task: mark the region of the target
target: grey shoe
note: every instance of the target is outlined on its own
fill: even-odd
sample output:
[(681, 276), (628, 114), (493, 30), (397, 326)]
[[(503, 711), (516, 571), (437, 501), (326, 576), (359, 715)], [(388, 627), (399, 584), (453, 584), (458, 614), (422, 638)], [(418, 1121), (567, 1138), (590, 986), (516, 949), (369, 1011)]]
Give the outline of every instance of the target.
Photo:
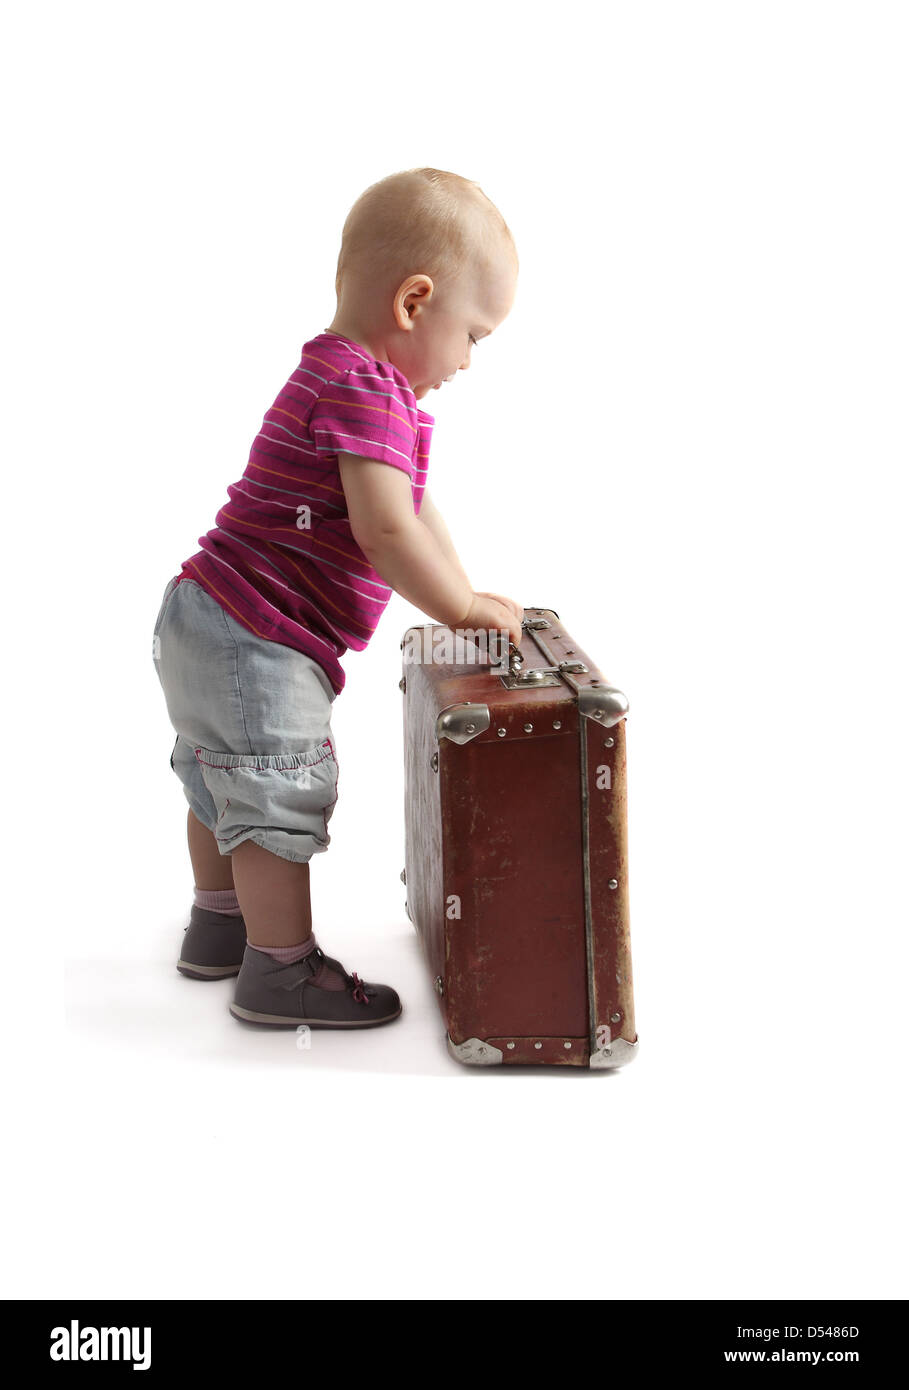
[(221, 979), (239, 974), (246, 946), (246, 930), (243, 916), (231, 917), (192, 905), (190, 922), (185, 932), (180, 958), (176, 964), (179, 972), (191, 978), (202, 980)]
[[(247, 944), (230, 1012), (241, 1021), (280, 1026), (307, 1025), (314, 1028), (366, 1028), (390, 1022), (402, 1013), (399, 995), (389, 986), (362, 981), (356, 974), (350, 975), (338, 961), (325, 955), (319, 947), (298, 962), (282, 965), (267, 954)], [(323, 963), (343, 976), (347, 982), (346, 990), (332, 990), (314, 985), (310, 980)]]

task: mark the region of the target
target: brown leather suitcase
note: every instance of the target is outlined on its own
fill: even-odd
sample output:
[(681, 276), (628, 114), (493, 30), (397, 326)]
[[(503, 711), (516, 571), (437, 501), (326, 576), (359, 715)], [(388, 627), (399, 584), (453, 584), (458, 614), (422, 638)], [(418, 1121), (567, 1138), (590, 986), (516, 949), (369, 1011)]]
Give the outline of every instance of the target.
[(419, 935), (447, 1032), (448, 1049), (457, 1060), (471, 1064), (537, 1064), (613, 1068), (631, 1061), (637, 1053), (630, 957), (625, 726), (628, 701), (599, 671), (552, 609), (525, 609), (521, 647), (501, 656), (439, 624), (408, 628), (402, 638), (405, 765), (405, 908)]

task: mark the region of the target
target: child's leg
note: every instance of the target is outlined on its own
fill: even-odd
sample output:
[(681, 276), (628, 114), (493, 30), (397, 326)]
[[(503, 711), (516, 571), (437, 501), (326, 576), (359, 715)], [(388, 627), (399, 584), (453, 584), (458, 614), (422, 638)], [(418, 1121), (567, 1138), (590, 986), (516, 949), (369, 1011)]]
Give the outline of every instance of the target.
[[(312, 928), (309, 863), (283, 859), (249, 840), (245, 840), (232, 853), (235, 891), (244, 919), (249, 947), (272, 955), (276, 961), (295, 961), (312, 952), (317, 947)], [(323, 960), (312, 977), (312, 984), (334, 991), (345, 990), (347, 978)]]
[[(310, 894), (309, 862), (288, 861), (249, 840), (245, 840), (232, 853), (235, 890), (246, 927), (248, 946), (270, 954), (278, 961), (295, 961), (316, 948), (312, 925)], [(312, 979), (313, 985), (331, 990), (345, 990), (347, 979), (323, 960)]]
[(233, 882), (246, 927), (249, 946), (262, 948), (291, 947), (305, 942), (312, 934), (309, 863), (285, 860), (249, 840), (244, 840), (228, 858), (233, 861)]
[(288, 947), (300, 944), (310, 937), (312, 929), (309, 877), (309, 863), (290, 862), (275, 855), (247, 839), (229, 855), (221, 855), (214, 834), (189, 810), (188, 815), (188, 839), (196, 889), (204, 890), (235, 889), (247, 931), (247, 939), (252, 946)]
[(234, 886), (231, 859), (229, 855), (221, 855), (214, 835), (189, 809), (187, 827), (189, 851), (192, 863), (195, 887), (202, 891), (231, 890)]

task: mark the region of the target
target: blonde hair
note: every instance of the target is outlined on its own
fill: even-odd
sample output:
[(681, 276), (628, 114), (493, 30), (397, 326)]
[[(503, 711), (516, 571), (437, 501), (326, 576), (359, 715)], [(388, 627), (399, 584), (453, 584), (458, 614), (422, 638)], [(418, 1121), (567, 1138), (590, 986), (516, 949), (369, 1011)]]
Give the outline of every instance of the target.
[(350, 273), (357, 279), (363, 274), (398, 283), (411, 273), (425, 273), (441, 284), (453, 281), (469, 263), (484, 271), (497, 263), (505, 250), (510, 252), (517, 267), (517, 254), (512, 234), (502, 215), (477, 183), (453, 173), (432, 168), (417, 168), (390, 175), (368, 187), (351, 208), (344, 223), (335, 284), (338, 295), (343, 278)]

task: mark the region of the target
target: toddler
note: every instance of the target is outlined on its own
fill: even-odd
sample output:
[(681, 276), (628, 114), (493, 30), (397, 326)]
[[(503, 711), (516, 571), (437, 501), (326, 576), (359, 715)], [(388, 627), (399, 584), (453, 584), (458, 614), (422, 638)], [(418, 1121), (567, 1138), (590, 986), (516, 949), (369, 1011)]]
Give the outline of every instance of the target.
[(514, 301), (518, 261), (509, 227), (478, 185), (450, 172), (416, 168), (380, 180), (359, 197), (345, 221), (335, 283), (337, 310), (331, 325), (304, 344), (300, 362), (265, 415), (246, 468), (199, 547), (166, 586), (154, 632), (154, 657), (177, 740), (170, 760), (188, 799), (188, 842), (196, 888), (177, 970), (198, 981), (238, 976), (231, 1011), (239, 1020), (268, 1025), (356, 1028), (382, 1025), (401, 1015), (401, 1001), (393, 988), (364, 980), (321, 951), (311, 925), (309, 860), (329, 846), (328, 822), (337, 799), (338, 765), (330, 722), (333, 703), (346, 681), (339, 659), (347, 649), (365, 649), (394, 590), (441, 624), (521, 635), (522, 607), (512, 599), (473, 590), (425, 484), (433, 420), (416, 403), (470, 365), (472, 348), (502, 322)]

